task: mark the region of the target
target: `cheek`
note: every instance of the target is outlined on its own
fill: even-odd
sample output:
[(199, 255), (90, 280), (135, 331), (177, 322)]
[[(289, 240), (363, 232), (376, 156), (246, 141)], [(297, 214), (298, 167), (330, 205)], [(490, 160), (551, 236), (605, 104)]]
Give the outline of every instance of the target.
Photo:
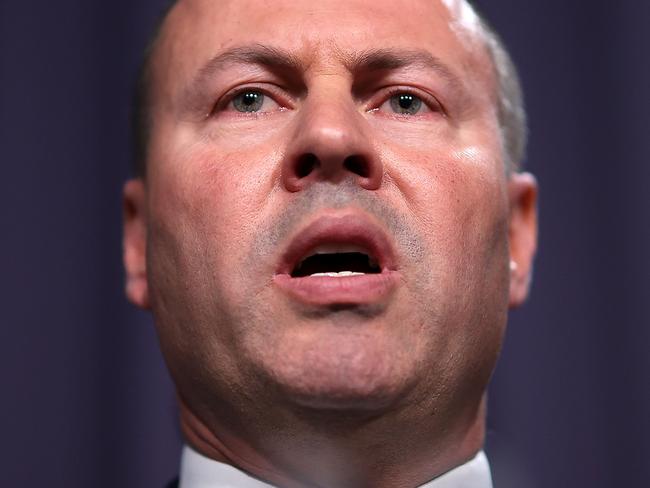
[(434, 314), (440, 316), (457, 316), (459, 324), (476, 322), (481, 314), (495, 318), (499, 323), (507, 298), (507, 199), (505, 179), (501, 166), (491, 155), (500, 154), (489, 147), (469, 146), (452, 152), (447, 148), (433, 148), (428, 152), (402, 150), (385, 156), (389, 162), (393, 158), (392, 191), (399, 191), (399, 199), (408, 203), (408, 211), (422, 235), (428, 248), (424, 263), (417, 263), (411, 275), (417, 278), (410, 287), (415, 290), (423, 286), (429, 289)]
[[(445, 242), (460, 244), (462, 240), (470, 241), (491, 236), (505, 236), (505, 226), (507, 214), (507, 197), (505, 179), (501, 164), (493, 155), (499, 153), (485, 147), (469, 146), (455, 150), (433, 147), (426, 154), (419, 150), (406, 150), (402, 147), (398, 151), (385, 153), (385, 158), (392, 165), (391, 177), (394, 188), (402, 194), (405, 202), (409, 202), (409, 210), (437, 249)], [(457, 248), (454, 251), (457, 255), (461, 249)]]
[(421, 151), (401, 151), (385, 156), (396, 161), (391, 175), (393, 191), (399, 191), (399, 198), (409, 203), (408, 212), (422, 231), (422, 236), (429, 248), (424, 261), (415, 268), (427, 270), (423, 274), (417, 269), (410, 274), (415, 278), (409, 288), (416, 297), (422, 288), (427, 290), (425, 314), (430, 317), (431, 333), (435, 338), (428, 343), (432, 350), (429, 357), (452, 357), (454, 362), (448, 369), (452, 375), (467, 368), (458, 366), (457, 362), (471, 360), (489, 366), (484, 370), (489, 372), (499, 346), (505, 322), (508, 295), (507, 246), (507, 222), (508, 214), (505, 178), (501, 165), (494, 159), (495, 149), (471, 146), (454, 151), (435, 149), (424, 155)]
[[(214, 288), (224, 294), (222, 298), (227, 302), (238, 300), (246, 293), (241, 278), (250, 265), (247, 261), (247, 256), (272, 190), (273, 179), (272, 168), (276, 165), (271, 160), (277, 156), (260, 148), (244, 151), (228, 151), (202, 147), (191, 150), (172, 159), (152, 172), (152, 179), (150, 183), (150, 220), (152, 227), (151, 239), (156, 241), (155, 248), (158, 254), (166, 255), (173, 264), (171, 272), (194, 286), (204, 284), (208, 295)], [(269, 164), (259, 164), (262, 160)]]

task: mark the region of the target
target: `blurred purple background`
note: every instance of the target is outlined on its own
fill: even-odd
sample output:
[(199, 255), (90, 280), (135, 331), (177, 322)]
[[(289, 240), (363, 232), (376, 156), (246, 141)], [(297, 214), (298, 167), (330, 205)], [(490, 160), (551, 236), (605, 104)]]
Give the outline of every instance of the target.
[[(122, 292), (120, 191), (129, 173), (128, 119), (131, 87), (143, 47), (164, 1), (158, 0), (95, 2), (80, 0), (42, 2), (0, 1), (0, 178), (1, 240), (0, 379), (1, 485), (9, 487), (160, 487), (177, 473), (180, 438), (175, 420), (174, 392), (159, 353), (150, 317), (127, 304)], [(532, 295), (526, 307), (512, 314), (506, 344), (490, 390), (489, 446), (497, 487), (650, 487), (650, 190), (650, 29), (650, 1), (484, 0), (478, 4), (501, 33), (521, 70), (529, 110), (531, 137), (527, 166), (540, 181), (540, 246)]]

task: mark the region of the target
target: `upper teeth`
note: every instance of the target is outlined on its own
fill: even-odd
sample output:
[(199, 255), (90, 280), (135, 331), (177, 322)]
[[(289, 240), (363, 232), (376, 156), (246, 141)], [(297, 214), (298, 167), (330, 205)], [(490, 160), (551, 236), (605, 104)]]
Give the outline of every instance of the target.
[(356, 272), (348, 271), (343, 271), (339, 272), (314, 273), (309, 276), (316, 277), (326, 276), (329, 277), (340, 277), (353, 276), (364, 275), (365, 273)]
[(348, 244), (324, 244), (318, 246), (311, 251), (304, 259), (315, 255), (322, 254), (350, 253), (358, 253), (369, 254), (367, 250), (361, 246), (357, 246)]

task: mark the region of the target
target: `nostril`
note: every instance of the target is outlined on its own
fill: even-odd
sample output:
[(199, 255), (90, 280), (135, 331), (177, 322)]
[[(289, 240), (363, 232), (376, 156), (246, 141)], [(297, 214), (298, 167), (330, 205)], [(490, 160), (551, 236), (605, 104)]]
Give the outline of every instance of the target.
[(311, 153), (307, 153), (300, 157), (297, 162), (295, 170), (295, 173), (298, 178), (303, 178), (309, 175), (314, 169), (318, 164), (318, 160), (316, 156)]
[(369, 177), (369, 166), (364, 158), (360, 156), (356, 155), (347, 157), (344, 161), (344, 167), (349, 171), (365, 178)]
[(327, 181), (337, 183), (348, 178), (367, 190), (376, 190), (381, 184), (382, 175), (381, 163), (370, 155), (362, 153), (350, 153), (345, 157), (341, 157), (341, 151), (334, 152), (323, 149), (323, 153), (325, 157), (321, 157), (319, 152), (302, 152), (293, 157), (287, 158), (283, 164), (282, 177), (285, 187), (292, 192), (300, 191), (312, 183), (319, 181)]

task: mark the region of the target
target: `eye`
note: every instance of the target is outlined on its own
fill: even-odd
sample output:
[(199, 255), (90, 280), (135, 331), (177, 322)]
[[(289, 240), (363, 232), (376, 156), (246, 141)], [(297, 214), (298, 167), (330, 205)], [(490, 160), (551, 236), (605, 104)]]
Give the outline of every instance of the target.
[(391, 96), (389, 102), (392, 109), (395, 113), (405, 115), (415, 115), (421, 111), (423, 104), (422, 100), (418, 97), (409, 93), (399, 93)]
[(445, 111), (440, 102), (433, 96), (426, 93), (416, 93), (412, 90), (408, 89), (395, 88), (390, 90), (384, 102), (379, 106), (377, 110), (389, 114), (394, 114), (400, 116), (418, 116), (431, 115), (435, 113), (439, 113), (445, 116)]
[(257, 112), (263, 107), (265, 95), (260, 92), (251, 90), (249, 91), (242, 92), (234, 96), (231, 103), (235, 110), (241, 112)]
[(268, 112), (277, 109), (279, 106), (272, 98), (267, 96), (261, 91), (252, 89), (246, 89), (234, 95), (228, 104), (227, 110), (233, 110), (242, 113), (251, 113)]

